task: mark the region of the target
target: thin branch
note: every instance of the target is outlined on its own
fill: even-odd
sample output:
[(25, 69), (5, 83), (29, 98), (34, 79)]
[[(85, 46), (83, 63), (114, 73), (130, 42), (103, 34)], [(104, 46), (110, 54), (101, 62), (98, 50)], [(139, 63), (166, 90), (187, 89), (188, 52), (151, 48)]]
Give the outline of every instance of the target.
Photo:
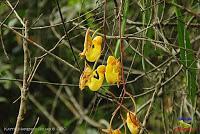
[(38, 117), (34, 126), (30, 134), (33, 134), (34, 130), (36, 127), (39, 121), (39, 117)]
[(25, 27), (25, 24), (21, 18), (15, 10), (11, 4), (8, 0), (6, 0), (6, 1), (8, 5), (14, 12), (17, 18), (24, 27)]
[[(177, 23), (165, 23), (165, 21), (161, 22), (155, 22), (154, 21), (153, 26), (160, 26), (158, 25), (165, 27), (173, 27), (171, 26), (176, 27), (177, 25)], [(144, 24), (140, 22), (135, 22), (131, 20), (127, 19), (127, 24), (131, 25), (140, 26), (144, 26), (142, 25), (146, 26), (149, 24), (145, 24), (144, 22)], [(193, 28), (200, 28), (200, 24), (198, 23), (190, 23), (188, 26), (188, 27)]]
[[(22, 122), (24, 119), (24, 117), (26, 113), (26, 106), (28, 95), (29, 84), (27, 80), (28, 78), (28, 56), (29, 58), (28, 53), (28, 43), (24, 38), (23, 42), (24, 58), (24, 68), (23, 81), (23, 85), (21, 89), (21, 99), (19, 111), (17, 119), (15, 128), (14, 133), (14, 134), (18, 134), (20, 133), (20, 129)], [(25, 27), (24, 34), (25, 38), (28, 38), (28, 33), (27, 28), (28, 30), (27, 24), (28, 26), (28, 21), (25, 21)]]
[(165, 134), (169, 134), (168, 133), (166, 122), (165, 115), (164, 102), (164, 97), (162, 97), (160, 103), (161, 103), (162, 117), (162, 121)]
[[(49, 28), (56, 27), (62, 25), (63, 25), (62, 21), (61, 23), (52, 24), (43, 26), (40, 26), (30, 27), (31, 30), (40, 30)], [(77, 17), (70, 20), (63, 22), (66, 24), (72, 22), (76, 21), (74, 20), (78, 20), (78, 19), (83, 17), (93, 12), (101, 7), (101, 5), (99, 5), (99, 6), (81, 15)], [(25, 28), (19, 27), (12, 27), (13, 29), (20, 30), (24, 29)]]
[[(78, 113), (79, 114), (78, 118), (80, 119), (84, 119), (87, 123), (93, 126), (98, 128), (102, 128), (102, 125), (95, 121), (89, 118), (84, 111), (75, 98), (70, 89), (68, 86), (66, 86), (64, 87), (67, 94), (67, 96), (63, 98), (68, 98), (71, 102), (74, 107)], [(54, 67), (51, 68), (56, 72), (56, 73), (60, 79), (61, 80), (64, 82), (66, 82), (66, 78), (64, 78), (68, 76), (66, 76), (64, 77), (61, 71)], [(58, 95), (61, 96), (61, 95), (62, 94)]]
[(15, 5), (11, 11), (2, 22), (0, 25), (0, 38), (2, 46), (4, 53), (8, 60), (9, 60), (8, 54), (7, 54), (3, 40), (2, 26), (2, 25), (10, 16), (13, 12), (17, 6), (19, 2), (19, 0), (18, 0)]
[[(79, 85), (78, 84), (74, 84), (60, 83), (55, 83), (51, 82), (43, 81), (32, 80), (31, 83), (43, 84), (48, 85), (62, 86), (78, 87)], [(0, 78), (0, 81), (17, 81), (22, 82), (23, 80), (22, 79), (18, 79), (6, 78)]]
[[(79, 105), (78, 103), (73, 96), (69, 88), (67, 86), (66, 89), (67, 87), (66, 91), (68, 94), (68, 96), (66, 96), (63, 94), (61, 94), (58, 96), (59, 98), (64, 104), (74, 115), (76, 119), (83, 119), (91, 125), (98, 128), (102, 128), (101, 124), (98, 123), (92, 119), (87, 116)], [(57, 89), (56, 89), (51, 85), (45, 85), (55, 94), (57, 94)], [(36, 76), (37, 79), (42, 79), (38, 76)], [(70, 98), (70, 102), (69, 100)]]
[(200, 18), (200, 13), (196, 13), (192, 11), (192, 10), (178, 4), (173, 2), (168, 2), (168, 4), (170, 4), (179, 8), (189, 13), (197, 18)]
[(65, 35), (66, 35), (67, 40), (70, 46), (70, 48), (72, 52), (75, 62), (77, 65), (80, 71), (81, 74), (82, 70), (83, 69), (81, 69), (77, 59), (74, 52), (70, 39), (70, 38), (67, 31), (64, 21), (61, 11), (60, 6), (58, 0), (56, 0), (56, 2), (60, 16), (63, 26)]
[(173, 56), (171, 57), (170, 57), (162, 63), (155, 68), (152, 69), (140, 75), (134, 79), (126, 82), (126, 84), (129, 84), (134, 82), (146, 75), (152, 72), (165, 65), (172, 60)]
[(151, 98), (150, 104), (147, 110), (145, 117), (144, 117), (142, 125), (144, 127), (141, 127), (141, 129), (139, 133), (140, 134), (142, 134), (144, 130), (144, 128), (146, 125), (147, 120), (149, 116), (151, 108), (152, 108), (153, 103), (155, 99), (155, 97), (157, 93), (161, 86), (161, 77), (156, 85), (155, 90)]
[[(19, 3), (19, 0), (18, 0), (15, 5), (10, 12), (2, 22), (3, 23), (8, 19), (15, 9)], [(2, 25), (3, 24), (0, 24), (0, 28)], [(22, 29), (21, 28), (21, 30), (22, 30)]]
[(137, 113), (136, 111), (137, 114), (143, 110), (141, 109), (143, 109), (148, 105), (151, 103), (151, 99), (149, 100), (137, 109)]
[(103, 23), (103, 29), (104, 37), (103, 35), (104, 39), (104, 43), (102, 51), (103, 52), (107, 44), (106, 37), (106, 19), (107, 11), (106, 13), (107, 4), (107, 0), (104, 0), (104, 4), (105, 2), (104, 6), (104, 10)]
[(2, 27), (0, 25), (0, 39), (4, 53), (7, 59), (9, 60), (9, 58), (6, 50), (5, 47), (3, 39)]
[(195, 109), (186, 99), (186, 105), (190, 107), (190, 110), (191, 108), (193, 112), (195, 112), (199, 119), (200, 117), (200, 112), (196, 110)]
[(63, 132), (63, 128), (59, 122), (51, 115), (50, 115), (46, 109), (35, 99), (35, 97), (30, 94), (28, 95), (30, 96), (28, 96), (31, 102), (44, 114), (46, 118), (50, 120), (54, 125), (55, 126), (56, 126), (58, 131), (62, 133)]
[(10, 30), (21, 37), (26, 40), (30, 43), (32, 44), (41, 50), (47, 53), (49, 53), (47, 54), (53, 57), (59, 61), (63, 63), (77, 71), (79, 71), (79, 69), (75, 67), (66, 61), (54, 54), (50, 52), (37, 43), (28, 38), (27, 38), (12, 28), (4, 24), (3, 24), (0, 22), (2, 25)]
[[(168, 45), (170, 46), (179, 49), (177, 48), (184, 50), (188, 52), (191, 52), (196, 53), (197, 51), (190, 49), (188, 49), (178, 46), (178, 44), (174, 44), (166, 42), (161, 41), (159, 40), (155, 40), (147, 37), (135, 36), (132, 34), (125, 34), (125, 35), (121, 37), (123, 39), (132, 39), (139, 40), (148, 41), (152, 43), (157, 43), (152, 45), (158, 46), (160, 44)], [(115, 35), (117, 36), (106, 35), (106, 38), (109, 39), (120, 39), (120, 37), (121, 36)], [(105, 36), (103, 35), (105, 34), (97, 32), (96, 34), (101, 36)], [(78, 26), (81, 28), (85, 30), (87, 30), (87, 28), (83, 26)], [(91, 32), (95, 32), (95, 30), (90, 29)], [(165, 50), (166, 51), (162, 46), (159, 46), (159, 48), (161, 48)], [(74, 25), (78, 25), (77, 23), (73, 22)]]

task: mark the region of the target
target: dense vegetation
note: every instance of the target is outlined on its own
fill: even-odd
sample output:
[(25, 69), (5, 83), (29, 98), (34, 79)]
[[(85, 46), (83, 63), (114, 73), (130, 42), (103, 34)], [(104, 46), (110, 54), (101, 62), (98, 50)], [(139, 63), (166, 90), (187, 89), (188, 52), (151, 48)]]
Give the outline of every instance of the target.
[[(135, 128), (142, 133), (163, 134), (184, 132), (185, 133), (200, 133), (200, 114), (199, 65), (200, 49), (199, 45), (200, 37), (200, 0), (194, 0), (95, 0), (20, 0), (22, 1), (0, 0), (0, 40), (1, 44), (0, 55), (0, 133), (14, 132), (16, 126), (21, 128), (21, 133), (26, 131), (36, 133), (54, 133), (85, 134), (112, 133), (111, 130), (118, 129), (123, 133), (130, 133), (128, 125), (128, 121), (136, 124)], [(102, 41), (100, 50), (101, 54), (99, 58), (97, 49), (94, 51), (95, 57), (98, 57), (95, 61), (89, 62), (86, 55), (80, 56), (86, 47), (84, 44), (86, 35), (88, 35), (88, 43), (92, 38), (94, 43), (94, 38), (98, 36)], [(90, 66), (94, 74), (93, 78), (104, 77), (102, 86), (100, 82), (100, 89), (90, 83), (86, 85), (83, 90), (80, 90), (79, 81), (83, 75), (85, 66)], [(110, 55), (116, 58), (110, 65), (116, 72), (112, 74), (107, 68), (109, 64), (107, 60)], [(104, 65), (102, 75), (97, 71), (93, 71), (101, 65)], [(135, 120), (128, 120), (128, 116), (133, 116)], [(85, 34), (88, 30), (89, 34)]]

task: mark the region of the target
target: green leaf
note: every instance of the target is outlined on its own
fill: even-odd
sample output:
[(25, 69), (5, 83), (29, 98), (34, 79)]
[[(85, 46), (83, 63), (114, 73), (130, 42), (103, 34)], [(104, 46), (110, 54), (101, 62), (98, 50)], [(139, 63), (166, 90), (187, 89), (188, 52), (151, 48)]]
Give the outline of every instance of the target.
[[(152, 9), (150, 8), (148, 9), (146, 9), (143, 14), (143, 19), (142, 17), (143, 24), (147, 24), (146, 28), (147, 27), (149, 27), (143, 34), (143, 36), (151, 39), (151, 37), (152, 39), (154, 35), (154, 31), (152, 27), (150, 27), (149, 26), (151, 23), (152, 13)], [(143, 51), (144, 57), (143, 56), (142, 61), (142, 65), (144, 70), (146, 70), (146, 66), (148, 67), (144, 59), (145, 56), (146, 57), (148, 57), (155, 52), (150, 41), (143, 41)], [(144, 8), (147, 8), (151, 6), (151, 1), (147, 1), (143, 0), (143, 3), (142, 1)]]
[[(125, 7), (123, 11), (123, 17), (121, 29), (122, 35), (122, 37), (124, 33), (126, 28), (126, 22), (128, 13), (129, 1), (130, 0), (125, 0)], [(119, 51), (120, 45), (120, 39), (118, 39), (116, 45), (114, 54), (116, 58), (117, 56), (117, 59), (120, 55)]]
[[(196, 80), (197, 80), (196, 76), (197, 76), (195, 68), (197, 68), (196, 66), (196, 62), (195, 57), (193, 53), (192, 48), (190, 42), (189, 33), (186, 28), (184, 22), (183, 17), (178, 7), (176, 7), (177, 24), (178, 38), (178, 42), (180, 49), (180, 57), (181, 63), (185, 66), (186, 70), (185, 72), (187, 80), (187, 88), (189, 95), (189, 96), (191, 100), (193, 105), (194, 105), (195, 101), (196, 93), (197, 89)], [(175, 0), (174, 1), (175, 3)]]
[[(186, 71), (187, 71), (187, 87), (189, 94), (191, 100), (194, 106), (197, 89), (197, 83), (196, 85), (197, 77), (197, 73), (195, 68), (197, 68), (196, 64), (197, 65), (195, 58), (195, 57), (192, 51), (186, 51), (186, 61), (187, 67), (188, 67)], [(189, 37), (189, 33), (186, 29), (185, 33), (186, 47), (186, 48), (191, 50), (192, 49), (191, 46)]]

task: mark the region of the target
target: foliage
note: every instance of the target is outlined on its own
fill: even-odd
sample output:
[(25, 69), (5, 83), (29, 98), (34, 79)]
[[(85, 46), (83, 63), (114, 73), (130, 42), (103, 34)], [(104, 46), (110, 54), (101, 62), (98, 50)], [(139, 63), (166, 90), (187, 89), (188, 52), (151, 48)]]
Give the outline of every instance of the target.
[[(172, 133), (176, 131), (182, 131), (181, 127), (186, 125), (192, 128), (192, 133), (196, 133), (200, 123), (199, 72), (199, 65), (200, 49), (199, 44), (200, 36), (200, 15), (200, 5), (199, 1), (191, 0), (168, 0), (164, 1), (154, 0), (141, 0), (137, 1), (123, 0), (121, 4), (119, 0), (104, 1), (96, 0), (58, 0), (65, 27), (64, 27), (56, 0), (52, 1), (44, 0), (40, 1), (34, 0), (30, 2), (25, 0), (17, 1), (4, 0), (6, 1), (0, 1), (0, 41), (1, 45), (0, 54), (0, 133), (8, 133), (10, 128), (15, 128), (20, 105), (20, 98), (24, 83), (24, 55), (28, 56), (28, 61), (26, 65), (28, 74), (27, 82), (28, 90), (28, 100), (24, 110), (25, 114), (20, 128), (32, 128), (24, 130), (35, 133), (68, 133), (81, 134), (116, 133), (130, 133), (129, 128), (132, 133), (151, 133), (155, 134), (166, 133)], [(26, 55), (24, 51), (25, 33), (26, 26), (22, 24), (28, 20), (27, 28), (28, 30), (28, 50)], [(84, 70), (85, 65), (90, 67), (87, 79), (83, 78)], [(79, 79), (83, 83), (85, 90), (80, 90)], [(109, 57), (115, 59), (108, 62)], [(189, 118), (192, 120), (179, 120), (181, 119)], [(102, 79), (97, 81), (99, 74)], [(92, 45), (96, 43), (98, 48)], [(92, 36), (86, 34), (90, 32)]]

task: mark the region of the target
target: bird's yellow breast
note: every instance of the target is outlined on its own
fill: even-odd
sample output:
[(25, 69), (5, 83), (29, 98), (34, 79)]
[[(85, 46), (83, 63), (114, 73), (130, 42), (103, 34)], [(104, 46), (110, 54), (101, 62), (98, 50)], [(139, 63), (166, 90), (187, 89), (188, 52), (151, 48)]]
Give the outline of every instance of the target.
[(95, 45), (97, 46), (93, 45), (93, 47), (89, 48), (85, 54), (86, 55), (86, 59), (91, 62), (95, 62), (98, 58), (99, 60), (99, 58), (101, 54), (101, 45)]

